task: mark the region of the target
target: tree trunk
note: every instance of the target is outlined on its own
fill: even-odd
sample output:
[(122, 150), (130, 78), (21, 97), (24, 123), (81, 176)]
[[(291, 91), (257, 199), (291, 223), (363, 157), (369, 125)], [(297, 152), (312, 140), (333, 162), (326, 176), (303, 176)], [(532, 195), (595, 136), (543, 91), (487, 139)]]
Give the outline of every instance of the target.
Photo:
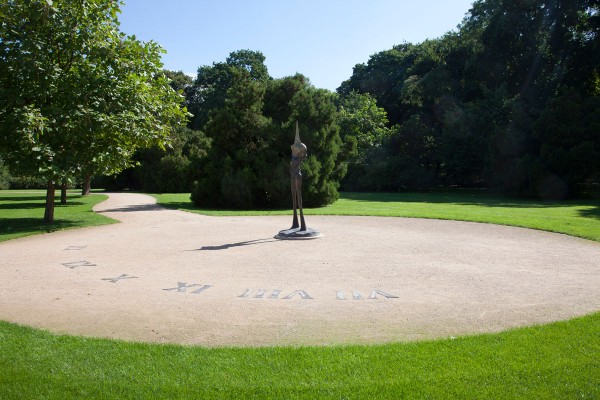
[(49, 179), (47, 188), (46, 201), (44, 219), (44, 223), (50, 224), (54, 222), (54, 209), (55, 187), (55, 183)]
[(90, 174), (86, 174), (85, 176), (85, 180), (82, 189), (82, 196), (87, 196), (91, 194), (91, 176)]
[(67, 183), (63, 182), (61, 185), (61, 204), (63, 205), (67, 203)]

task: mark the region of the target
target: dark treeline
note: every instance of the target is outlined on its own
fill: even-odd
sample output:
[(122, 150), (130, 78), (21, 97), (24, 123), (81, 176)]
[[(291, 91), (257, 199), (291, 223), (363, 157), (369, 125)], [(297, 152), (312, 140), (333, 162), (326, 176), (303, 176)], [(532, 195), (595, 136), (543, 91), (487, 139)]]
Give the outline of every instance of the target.
[(514, 195), (560, 199), (579, 195), (600, 181), (600, 0), (476, 0), (456, 32), (418, 44), (404, 43), (371, 56), (366, 63), (355, 66), (352, 76), (333, 93), (313, 87), (304, 75), (276, 79), (270, 78), (261, 52), (245, 50), (235, 51), (224, 61), (199, 68), (195, 80), (180, 73), (168, 72), (173, 88), (180, 91), (192, 116), (187, 127), (175, 130), (172, 148), (165, 150), (152, 149), (138, 152), (140, 166), (117, 177), (118, 186), (153, 191), (191, 191), (193, 200), (199, 205), (214, 207), (286, 207), (290, 201), (288, 166), (294, 123), (299, 120), (302, 139), (308, 146), (310, 157), (304, 164), (307, 205), (324, 205), (338, 198), (337, 190), (371, 191), (415, 190), (443, 186), (495, 188)]
[(596, 0), (482, 0), (476, 1), (457, 31), (438, 39), (416, 44), (406, 43), (373, 55), (366, 64), (357, 65), (351, 77), (337, 90), (342, 98), (351, 98), (361, 94), (371, 96), (387, 114), (388, 124), (380, 145), (369, 147), (369, 155), (363, 153), (350, 167), (344, 187), (355, 190), (401, 190), (407, 188), (425, 188), (434, 185), (484, 186), (498, 188), (513, 194), (546, 198), (562, 198), (579, 194), (585, 182), (598, 181), (600, 172), (600, 2)]

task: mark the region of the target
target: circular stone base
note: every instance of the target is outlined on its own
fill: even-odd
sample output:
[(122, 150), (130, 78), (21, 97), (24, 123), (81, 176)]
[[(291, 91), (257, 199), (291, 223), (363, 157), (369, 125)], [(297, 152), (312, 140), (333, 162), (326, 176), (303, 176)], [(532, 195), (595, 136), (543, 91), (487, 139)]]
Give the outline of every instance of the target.
[(299, 228), (293, 228), (291, 229), (283, 230), (273, 237), (276, 239), (285, 240), (299, 240), (314, 239), (322, 237), (324, 235), (317, 230), (312, 228), (308, 228), (302, 232)]

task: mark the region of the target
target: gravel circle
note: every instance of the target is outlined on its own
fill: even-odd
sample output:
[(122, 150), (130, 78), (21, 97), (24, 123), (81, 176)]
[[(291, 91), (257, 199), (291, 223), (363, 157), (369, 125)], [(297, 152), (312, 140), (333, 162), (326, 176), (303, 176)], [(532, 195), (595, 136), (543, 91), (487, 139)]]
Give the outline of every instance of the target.
[(190, 344), (208, 346), (242, 346), (364, 344), (409, 341), (500, 331), (511, 328), (568, 319), (600, 310), (600, 243), (542, 231), (480, 223), (404, 218), (307, 216), (307, 225), (325, 234), (316, 240), (278, 240), (273, 237), (291, 224), (291, 217), (212, 217), (161, 208), (151, 196), (128, 193), (113, 193), (93, 210), (122, 222), (117, 224), (50, 233), (0, 243), (0, 319), (60, 333), (147, 342)]

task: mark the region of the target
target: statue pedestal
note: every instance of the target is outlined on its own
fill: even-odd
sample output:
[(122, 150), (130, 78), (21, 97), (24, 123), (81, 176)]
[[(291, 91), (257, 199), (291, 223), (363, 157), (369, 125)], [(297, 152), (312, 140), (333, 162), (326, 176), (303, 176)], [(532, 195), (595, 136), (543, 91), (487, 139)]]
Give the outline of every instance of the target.
[(304, 231), (300, 231), (300, 228), (295, 228), (293, 229), (289, 229), (280, 231), (277, 235), (274, 236), (275, 239), (286, 240), (301, 240), (316, 239), (324, 236), (317, 230), (312, 228), (308, 228)]

